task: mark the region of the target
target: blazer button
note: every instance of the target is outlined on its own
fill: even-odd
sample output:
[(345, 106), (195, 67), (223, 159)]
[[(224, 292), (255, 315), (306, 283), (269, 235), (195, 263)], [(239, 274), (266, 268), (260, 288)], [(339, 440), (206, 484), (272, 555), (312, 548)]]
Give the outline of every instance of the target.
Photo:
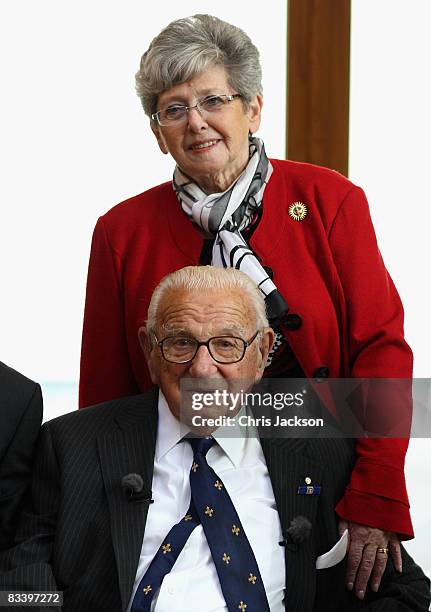
[(270, 279), (273, 280), (274, 276), (274, 273), (271, 267), (267, 266), (262, 266), (265, 271)]
[(292, 313), (293, 314), (288, 314), (284, 317), (283, 322), (288, 330), (295, 331), (293, 330), (298, 330), (302, 325), (303, 321), (300, 315)]
[(329, 368), (326, 366), (321, 366), (315, 370), (313, 376), (317, 381), (318, 383), (319, 381), (324, 379), (329, 378), (330, 372)]

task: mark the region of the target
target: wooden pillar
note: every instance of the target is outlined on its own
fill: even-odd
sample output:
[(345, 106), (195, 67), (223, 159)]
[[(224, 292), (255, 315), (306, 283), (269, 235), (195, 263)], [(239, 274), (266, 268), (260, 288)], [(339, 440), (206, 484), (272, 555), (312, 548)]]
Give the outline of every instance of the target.
[(348, 172), (349, 91), (350, 37), (350, 0), (288, 0), (288, 40), (287, 157), (293, 160), (310, 162), (337, 170), (346, 176)]

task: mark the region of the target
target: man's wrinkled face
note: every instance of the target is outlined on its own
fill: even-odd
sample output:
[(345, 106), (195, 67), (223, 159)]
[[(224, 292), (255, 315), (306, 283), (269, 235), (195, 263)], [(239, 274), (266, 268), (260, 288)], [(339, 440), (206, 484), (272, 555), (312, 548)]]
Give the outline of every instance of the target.
[[(193, 338), (199, 341), (205, 341), (214, 336), (235, 336), (248, 341), (257, 331), (256, 317), (247, 295), (237, 290), (226, 292), (218, 290), (196, 291), (180, 289), (166, 291), (159, 304), (155, 334), (159, 342), (167, 337)], [(246, 350), (243, 359), (237, 363), (227, 364), (219, 363), (212, 358), (206, 346), (200, 346), (192, 362), (182, 364), (172, 363), (165, 360), (159, 347), (151, 337), (146, 336), (146, 330), (142, 327), (139, 332), (141, 344), (146, 343), (146, 356), (153, 383), (159, 386), (163, 392), (173, 415), (179, 420), (186, 421), (180, 410), (180, 381), (184, 378), (191, 379), (191, 385), (197, 391), (203, 392), (211, 390), (231, 388), (237, 380), (249, 380), (251, 384), (260, 380), (265, 366), (268, 353), (273, 341), (274, 333), (269, 327), (263, 330)]]

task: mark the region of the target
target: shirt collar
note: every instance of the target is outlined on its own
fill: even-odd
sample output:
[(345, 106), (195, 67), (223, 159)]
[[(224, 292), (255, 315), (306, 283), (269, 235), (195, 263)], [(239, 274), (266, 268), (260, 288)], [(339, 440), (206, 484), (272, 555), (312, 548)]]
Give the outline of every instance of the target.
[(180, 422), (172, 413), (169, 407), (166, 399), (161, 389), (159, 390), (158, 405), (158, 428), (156, 448), (155, 454), (156, 460), (160, 460), (165, 455), (190, 431), (188, 427)]
[(236, 419), (233, 419), (234, 424), (230, 426), (222, 427), (214, 431), (212, 435), (231, 462), (234, 467), (238, 467), (242, 459), (247, 439), (250, 434), (248, 428), (244, 426), (240, 426), (237, 419), (242, 415), (247, 413), (246, 409), (242, 407), (236, 416)]

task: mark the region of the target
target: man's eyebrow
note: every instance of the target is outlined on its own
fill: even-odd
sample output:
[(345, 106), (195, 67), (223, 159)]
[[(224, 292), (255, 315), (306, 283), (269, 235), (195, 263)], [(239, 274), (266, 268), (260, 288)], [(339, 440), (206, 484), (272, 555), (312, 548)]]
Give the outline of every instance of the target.
[[(243, 337), (245, 333), (244, 328), (240, 326), (232, 324), (218, 329), (212, 332), (212, 336), (234, 335), (236, 336)], [(193, 337), (193, 334), (188, 330), (184, 328), (167, 325), (162, 325), (162, 328), (165, 334), (172, 336), (175, 335), (186, 337)]]
[(231, 335), (232, 333), (237, 334), (238, 334), (242, 337), (244, 335), (245, 331), (243, 327), (238, 326), (234, 325), (230, 325), (220, 329), (217, 334), (218, 335)]
[(170, 335), (174, 335), (191, 336), (191, 333), (185, 329), (168, 325), (162, 325), (162, 327), (163, 331)]

